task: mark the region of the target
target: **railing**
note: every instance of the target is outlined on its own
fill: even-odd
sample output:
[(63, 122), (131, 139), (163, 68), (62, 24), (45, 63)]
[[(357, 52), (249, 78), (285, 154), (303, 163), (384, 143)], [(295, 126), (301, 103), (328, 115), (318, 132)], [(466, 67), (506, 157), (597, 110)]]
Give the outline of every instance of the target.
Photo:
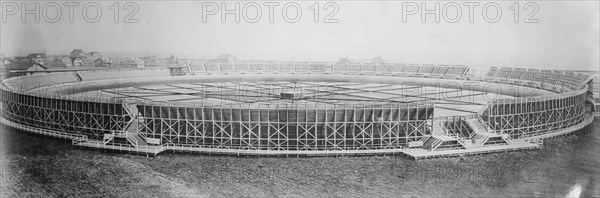
[(483, 136), (485, 137), (481, 139), (481, 145), (483, 145), (489, 140), (489, 136)]
[(75, 145), (85, 142), (89, 141), (88, 140), (87, 136), (83, 135), (79, 135), (79, 136), (72, 139), (72, 144)]
[(473, 137), (477, 134), (476, 131), (477, 130), (473, 130), (470, 134), (469, 132), (469, 139), (473, 139)]
[(490, 107), (490, 103), (488, 102), (486, 102), (483, 107), (479, 109), (476, 115), (483, 115), (488, 108)]
[(461, 117), (462, 119), (466, 121), (466, 120), (473, 119), (479, 116), (476, 114), (468, 114), (466, 115)]
[(544, 141), (541, 139), (539, 139), (533, 142), (531, 142), (540, 146), (543, 146), (544, 145)]
[(441, 128), (445, 133), (447, 135), (450, 133), (447, 127), (441, 122), (439, 122), (439, 124)]
[(151, 150), (153, 154), (154, 153), (159, 153), (167, 149), (173, 149), (162, 145), (159, 145), (155, 146), (140, 146), (138, 149), (144, 148), (142, 149), (149, 151)]
[(115, 133), (114, 135), (114, 131), (110, 131), (112, 132), (109, 134), (105, 134), (103, 140), (104, 144), (107, 144), (114, 139)]
[(456, 138), (459, 144), (461, 144), (464, 148), (468, 148), (467, 147), (465, 143), (464, 137), (460, 134), (459, 133), (455, 133), (450, 136)]
[(50, 136), (65, 139), (71, 139), (73, 144), (81, 142), (84, 142), (88, 140), (87, 136), (78, 134), (75, 134), (57, 131), (54, 130), (44, 129), (28, 126), (16, 123), (6, 119), (4, 117), (0, 117), (0, 123), (2, 123), (8, 126), (16, 128), (27, 131), (32, 133)]
[(507, 134), (502, 131), (497, 131), (497, 134), (501, 135), (503, 138), (504, 139), (507, 141), (512, 140), (512, 137), (511, 136)]
[(126, 131), (124, 131), (124, 133), (128, 141), (130, 141), (130, 142), (133, 146), (137, 148), (138, 146), (138, 140), (130, 133)]
[(127, 103), (123, 102), (122, 103), (123, 107), (126, 112), (131, 118), (130, 120), (126, 122), (123, 128), (124, 130), (128, 130), (131, 125), (137, 123), (137, 112), (132, 112), (132, 107), (130, 107)]
[(493, 131), (489, 125), (479, 116), (476, 116), (478, 121), (486, 128), (488, 132)]
[(461, 144), (464, 144), (464, 139), (461, 134), (455, 133), (451, 133), (453, 134), (449, 134), (449, 136), (454, 138), (458, 140)]
[(431, 137), (431, 135), (427, 135), (429, 136), (425, 136), (421, 139), (423, 142), (424, 145)]
[[(473, 133), (475, 133), (479, 130), (485, 130), (485, 132), (490, 132), (490, 129), (486, 127), (486, 125), (478, 119), (468, 119), (464, 121), (468, 123), (466, 124), (473, 129)], [(481, 123), (482, 124), (474, 123), (477, 122)]]
[(541, 139), (532, 139), (528, 140), (525, 140), (526, 142), (539, 145), (539, 146), (543, 146), (543, 140)]
[(435, 139), (435, 140), (432, 144), (432, 148), (430, 150), (432, 151), (436, 149), (441, 145), (443, 141), (439, 139)]

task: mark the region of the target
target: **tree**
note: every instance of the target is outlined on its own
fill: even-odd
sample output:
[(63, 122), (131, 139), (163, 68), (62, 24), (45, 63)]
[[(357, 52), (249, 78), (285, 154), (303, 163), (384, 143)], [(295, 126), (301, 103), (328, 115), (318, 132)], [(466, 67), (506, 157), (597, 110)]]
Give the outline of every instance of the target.
[(374, 57), (372, 60), (372, 63), (379, 63), (377, 64), (385, 63), (384, 59), (380, 56), (376, 56), (378, 57)]
[(341, 58), (338, 63), (343, 64), (349, 64), (353, 62), (349, 59), (351, 58), (345, 57), (343, 58)]

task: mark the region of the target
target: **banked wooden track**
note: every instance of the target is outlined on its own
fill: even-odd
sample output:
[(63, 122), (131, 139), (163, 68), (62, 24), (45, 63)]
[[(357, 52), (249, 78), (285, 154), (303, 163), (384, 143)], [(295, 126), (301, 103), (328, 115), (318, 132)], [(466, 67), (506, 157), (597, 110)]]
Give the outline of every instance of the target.
[[(390, 154), (405, 154), (418, 158), (440, 157), (536, 148), (542, 145), (537, 140), (553, 135), (546, 135), (535, 138), (512, 139), (507, 145), (480, 146), (476, 145), (449, 147), (442, 150), (419, 147), (432, 137), (432, 104), (409, 104), (385, 106), (381, 103), (361, 107), (324, 109), (310, 108), (300, 112), (296, 109), (282, 109), (267, 107), (261, 110), (255, 108), (255, 114), (269, 119), (240, 119), (252, 114), (252, 108), (234, 108), (227, 111), (231, 116), (223, 116), (223, 109), (215, 113), (213, 105), (209, 118), (205, 108), (165, 105), (148, 105), (147, 101), (109, 100), (86, 98), (70, 98), (63, 95), (93, 90), (120, 87), (134, 84), (138, 86), (178, 82), (285, 81), (348, 82), (400, 84), (443, 87), (492, 92), (502, 94), (516, 96), (542, 97), (559, 93), (522, 86), (457, 79), (413, 77), (403, 74), (336, 74), (324, 72), (315, 72), (309, 75), (298, 75), (291, 72), (249, 72), (245, 71), (183, 76), (156, 75), (151, 77), (141, 77), (113, 78), (88, 82), (65, 82), (50, 86), (40, 86), (27, 90), (20, 90), (13, 87), (3, 87), (3, 123), (28, 131), (40, 133), (55, 133), (73, 129), (66, 126), (70, 118), (77, 118), (78, 111), (84, 110), (83, 106), (71, 108), (63, 107), (50, 113), (47, 99), (60, 100), (64, 101), (61, 105), (66, 106), (70, 103), (95, 104), (114, 103), (126, 106), (136, 105), (137, 113), (125, 110), (110, 122), (123, 122), (110, 130), (93, 128), (99, 125), (87, 125), (77, 131), (85, 134), (86, 140), (64, 136), (74, 140), (74, 144), (90, 147), (117, 150), (138, 153), (157, 154), (166, 150), (235, 155), (322, 156), (343, 155)], [(23, 110), (25, 105), (32, 110), (41, 104), (45, 116), (55, 114), (62, 118), (55, 121), (66, 123), (62, 126), (46, 125), (38, 123), (31, 124), (22, 118), (14, 118), (15, 114), (5, 113), (5, 109), (12, 110)], [(135, 137), (118, 143), (104, 140), (105, 135), (116, 132)], [(557, 132), (557, 136), (584, 128), (590, 122), (589, 118), (577, 125)], [(146, 113), (158, 109), (175, 109), (176, 114)], [(140, 139), (158, 144), (142, 145), (134, 142)], [(289, 120), (289, 115), (301, 116), (305, 120)], [(194, 134), (195, 139), (182, 138), (183, 134)], [(170, 125), (185, 128), (181, 131), (166, 127)], [(447, 134), (451, 140), (463, 138)], [(136, 127), (134, 133), (125, 125)], [(150, 120), (161, 125), (148, 125)], [(202, 117), (195, 111), (200, 109)], [(47, 130), (48, 126), (58, 130)], [(96, 123), (101, 118), (93, 118)], [(213, 130), (208, 135), (206, 129)], [(30, 113), (39, 111), (24, 110)], [(192, 118), (189, 112), (195, 112)], [(146, 112), (139, 112), (140, 107)], [(446, 133), (453, 133), (446, 128)], [(284, 133), (282, 128), (288, 128)]]

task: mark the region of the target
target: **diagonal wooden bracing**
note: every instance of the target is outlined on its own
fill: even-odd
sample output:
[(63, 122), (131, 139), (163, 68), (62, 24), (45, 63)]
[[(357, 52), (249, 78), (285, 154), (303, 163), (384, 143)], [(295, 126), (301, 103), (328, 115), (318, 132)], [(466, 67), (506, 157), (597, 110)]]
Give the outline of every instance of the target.
[(128, 115), (122, 102), (117, 100), (95, 101), (77, 101), (69, 100), (64, 98), (47, 96), (42, 97), (10, 92), (2, 89), (2, 105), (3, 109), (2, 113), (4, 118), (15, 123), (52, 130), (61, 131), (82, 135), (86, 135), (89, 139), (98, 140), (102, 140), (103, 136), (114, 130), (122, 131), (126, 125), (132, 118)]
[[(404, 148), (409, 142), (417, 141), (430, 134), (430, 130), (426, 127), (432, 118), (434, 107), (430, 104), (385, 104), (372, 106), (362, 105), (339, 105), (322, 108), (308, 105), (265, 105), (253, 106), (241, 104), (231, 105), (218, 105), (198, 104), (188, 105), (148, 102), (143, 104), (138, 104), (138, 109), (140, 121), (139, 133), (147, 137), (159, 138), (163, 144), (185, 145), (210, 148), (279, 151), (293, 150), (304, 151), (331, 150), (362, 150)], [(178, 136), (186, 136), (182, 141)]]
[(558, 96), (543, 96), (535, 98), (528, 98), (506, 99), (492, 101), (486, 108), (481, 116), (494, 131), (508, 134), (513, 138), (523, 138), (542, 135), (557, 130), (573, 126), (582, 122), (589, 116), (589, 103), (584, 89), (574, 94), (562, 94)]

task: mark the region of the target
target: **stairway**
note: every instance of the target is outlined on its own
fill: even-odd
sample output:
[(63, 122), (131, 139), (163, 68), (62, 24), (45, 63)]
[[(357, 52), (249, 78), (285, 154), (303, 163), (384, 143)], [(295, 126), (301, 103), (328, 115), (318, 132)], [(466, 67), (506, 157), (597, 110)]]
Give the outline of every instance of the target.
[(489, 138), (489, 136), (485, 134), (477, 133), (476, 132), (472, 139), (472, 143), (475, 145), (482, 145), (486, 143)]
[[(130, 117), (131, 119), (125, 126), (125, 130), (129, 130), (133, 125), (137, 126), (137, 120), (138, 110), (136, 104), (123, 104), (123, 106), (127, 113)], [(135, 129), (134, 127), (133, 129)]]
[(479, 119), (475, 118), (471, 119), (467, 119), (466, 122), (471, 128), (476, 133), (489, 133), (489, 130), (485, 126)]
[(144, 146), (148, 146), (148, 143), (145, 142), (147, 141), (143, 139), (140, 135), (141, 134), (135, 133), (129, 133), (129, 137), (128, 135), (127, 140), (131, 143), (136, 147)]
[(474, 131), (472, 138), (472, 143), (475, 145), (486, 145), (486, 144), (490, 138), (494, 139), (495, 140), (489, 143), (494, 144), (496, 144), (493, 142), (497, 142), (497, 139), (502, 139), (507, 143), (508, 143), (509, 137), (506, 135), (499, 134), (493, 133), (484, 125), (480, 119), (476, 118), (471, 118), (473, 119), (467, 119), (466, 122), (469, 127)]
[(104, 145), (108, 144), (109, 142), (113, 141), (114, 137), (115, 136), (114, 131), (113, 132), (106, 134), (104, 134), (103, 141)]
[(138, 147), (143, 146), (147, 146), (148, 145), (144, 137), (143, 137), (139, 134), (137, 129), (138, 125), (138, 118), (137, 120), (138, 111), (137, 107), (134, 103), (133, 105), (125, 105), (126, 108), (129, 114), (132, 118), (132, 120), (126, 125), (126, 129), (125, 130), (127, 134), (127, 138), (129, 142), (137, 148)]
[(434, 150), (441, 145), (443, 141), (442, 140), (432, 136), (431, 138), (430, 138), (424, 143), (423, 148), (430, 150)]
[(444, 135), (448, 134), (447, 133), (444, 129), (441, 122), (436, 120), (434, 120), (432, 124), (432, 135), (439, 136)]
[(473, 119), (467, 119), (466, 122), (469, 127), (473, 130), (472, 141), (473, 145), (484, 145), (485, 143), (489, 138), (489, 137), (493, 135), (485, 126), (480, 120), (476, 118), (471, 118)]

